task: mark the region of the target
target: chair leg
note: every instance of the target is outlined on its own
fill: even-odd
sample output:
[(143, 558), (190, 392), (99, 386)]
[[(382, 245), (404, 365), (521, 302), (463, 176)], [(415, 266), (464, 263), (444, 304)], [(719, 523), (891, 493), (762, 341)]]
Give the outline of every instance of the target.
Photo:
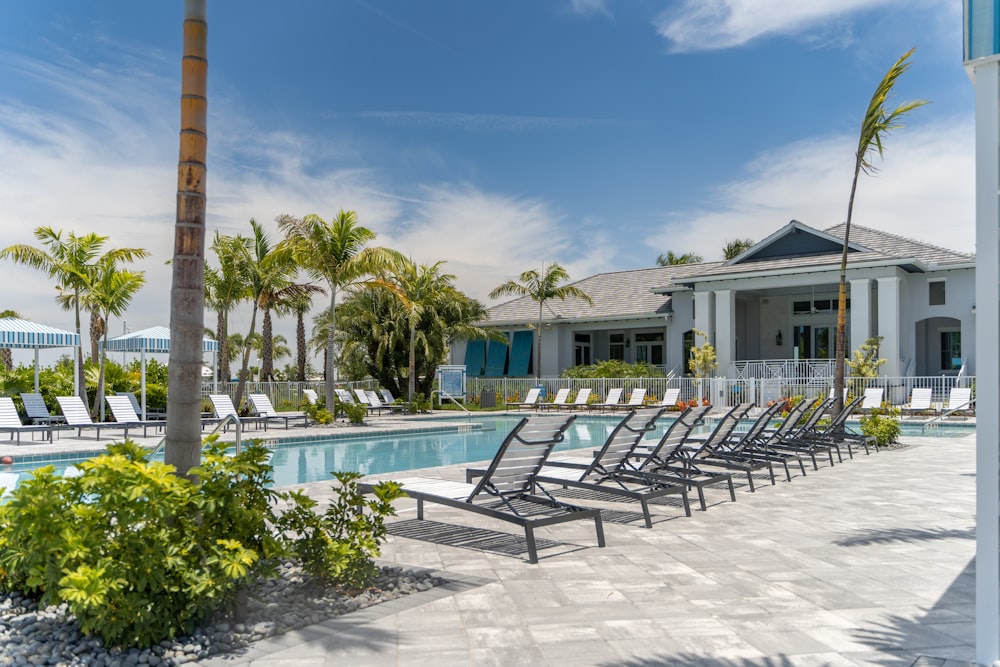
[(700, 507), (701, 511), (707, 511), (707, 507), (705, 499), (703, 487), (697, 484), (693, 486), (697, 490), (699, 499)]
[(727, 480), (730, 494), (732, 502), (736, 502), (736, 498), (732, 476), (730, 475)]
[(532, 526), (529, 524), (525, 524), (525, 533), (527, 544), (530, 564), (537, 564), (538, 560), (535, 540)]
[(751, 493), (755, 492), (755, 488), (753, 479), (752, 475), (752, 471), (748, 469), (746, 472), (749, 486)]
[(648, 506), (646, 500), (640, 500), (642, 511), (644, 518), (646, 528), (652, 528), (652, 524), (651, 517)]
[(597, 534), (598, 546), (601, 547), (605, 547), (606, 543), (604, 534), (602, 518), (600, 512), (596, 512), (594, 517), (595, 521), (595, 529)]
[(424, 504), (422, 499), (417, 499), (417, 519), (421, 521), (424, 517)]

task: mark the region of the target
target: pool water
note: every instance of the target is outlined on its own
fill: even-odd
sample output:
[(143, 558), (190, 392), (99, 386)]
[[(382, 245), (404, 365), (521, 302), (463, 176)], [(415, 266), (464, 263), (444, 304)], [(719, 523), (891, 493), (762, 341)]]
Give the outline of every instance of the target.
[[(286, 441), (273, 448), (274, 485), (281, 486), (328, 480), (330, 471), (353, 471), (365, 474), (376, 474), (491, 460), (503, 439), (522, 417), (512, 415), (475, 417), (475, 423), (482, 427), (468, 430), (438, 430), (425, 432), (337, 437), (323, 439)], [(568, 430), (566, 439), (555, 450), (590, 449), (598, 448), (623, 415), (580, 415)], [(960, 437), (975, 434), (975, 424), (940, 423), (934, 428), (922, 431), (920, 424), (901, 423), (903, 437)], [(28, 473), (44, 463), (26, 461), (12, 466), (4, 466), (3, 471)], [(646, 436), (648, 440), (657, 440), (673, 421), (668, 419), (660, 421), (657, 429)], [(82, 459), (64, 459), (51, 462), (60, 473)], [(442, 420), (435, 422), (441, 427), (454, 420)], [(751, 421), (745, 421), (740, 430), (750, 427)], [(711, 428), (710, 424), (701, 429), (706, 432)]]

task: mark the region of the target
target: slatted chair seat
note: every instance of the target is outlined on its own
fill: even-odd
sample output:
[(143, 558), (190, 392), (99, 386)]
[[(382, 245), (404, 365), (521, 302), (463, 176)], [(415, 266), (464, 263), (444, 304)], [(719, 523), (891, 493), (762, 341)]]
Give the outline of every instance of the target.
[[(241, 416), (232, 401), (228, 394), (210, 394), (209, 398), (213, 407), (214, 417), (214, 421), (222, 420), (229, 416), (234, 417), (239, 420), (241, 425), (254, 425), (258, 427), (263, 426), (264, 430), (267, 430), (268, 419), (255, 416)], [(229, 429), (228, 425), (224, 428)]]
[(130, 423), (104, 422), (94, 422), (82, 400), (79, 396), (59, 396), (57, 401), (69, 427), (77, 429), (77, 436), (82, 438), (83, 429), (94, 429), (96, 433), (96, 439), (100, 439), (100, 430), (115, 429), (120, 428), (124, 430), (124, 437), (127, 439)]
[(115, 422), (131, 426), (143, 428), (143, 437), (147, 436), (148, 429), (153, 427), (154, 431), (163, 431), (165, 427), (165, 420), (149, 420), (145, 421), (141, 420), (134, 410), (130, 401), (127, 396), (121, 395), (107, 396), (105, 398)]
[[(514, 427), (501, 444), (491, 464), (477, 483), (460, 483), (420, 477), (405, 477), (393, 480), (400, 483), (403, 491), (417, 502), (417, 519), (424, 519), (424, 503), (434, 503), (465, 510), (514, 524), (524, 528), (530, 564), (538, 562), (534, 530), (540, 527), (581, 519), (594, 521), (598, 544), (603, 547), (605, 543), (600, 510), (580, 507), (559, 501), (547, 493), (535, 494), (536, 475), (575, 417), (558, 415), (524, 418)], [(364, 481), (358, 486), (363, 493), (373, 493), (377, 481)]]
[(54, 415), (50, 413), (42, 395), (39, 393), (29, 393), (25, 392), (20, 394), (28, 419), (31, 424), (48, 424), (65, 423), (65, 418), (61, 415)]
[(52, 438), (53, 426), (46, 424), (31, 424), (25, 425), (21, 420), (13, 401), (10, 397), (0, 397), (0, 432), (11, 433), (11, 440), (16, 439), (17, 445), (21, 443), (20, 436), (24, 431), (33, 434), (38, 433), (42, 434), (43, 438), (51, 442)]
[(292, 421), (302, 421), (301, 425), (306, 428), (309, 424), (309, 417), (305, 412), (294, 411), (278, 412), (273, 406), (268, 396), (264, 394), (249, 394), (248, 398), (257, 416), (268, 421), (283, 421), (287, 431)]

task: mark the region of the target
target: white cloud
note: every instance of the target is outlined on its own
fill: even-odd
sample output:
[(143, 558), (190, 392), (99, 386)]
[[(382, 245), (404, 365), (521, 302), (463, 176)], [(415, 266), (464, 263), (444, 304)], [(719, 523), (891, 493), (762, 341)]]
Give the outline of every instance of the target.
[(657, 30), (669, 43), (673, 52), (695, 52), (721, 49), (739, 46), (763, 36), (796, 34), (804, 31), (823, 32), (831, 29), (831, 23), (855, 12), (894, 3), (898, 0), (683, 0), (680, 6), (667, 10), (653, 22)]
[[(695, 251), (709, 260), (720, 260), (723, 240), (750, 237), (758, 241), (794, 218), (820, 230), (843, 222), (846, 218), (857, 138), (845, 135), (798, 142), (763, 154), (748, 166), (746, 178), (718, 186), (711, 206), (696, 211), (669, 214), (663, 232), (650, 238), (647, 244), (658, 253), (668, 249), (678, 252)], [(932, 124), (901, 128), (887, 138), (884, 160), (874, 159), (880, 170), (876, 176), (860, 176), (852, 223), (887, 231), (963, 252), (974, 252), (974, 129), (971, 117), (948, 118)]]
[(610, 17), (611, 13), (607, 6), (607, 0), (571, 0), (571, 7), (573, 12), (580, 15), (587, 16), (599, 14)]

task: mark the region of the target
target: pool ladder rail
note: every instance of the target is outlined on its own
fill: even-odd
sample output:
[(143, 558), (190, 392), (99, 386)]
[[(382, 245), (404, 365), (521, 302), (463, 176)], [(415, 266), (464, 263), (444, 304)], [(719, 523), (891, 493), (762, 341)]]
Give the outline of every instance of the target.
[[(242, 426), (239, 417), (233, 414), (229, 414), (222, 418), (215, 427), (208, 435), (214, 435), (231, 423), (235, 424), (235, 453), (238, 454), (241, 452)], [(165, 434), (149, 454), (149, 459), (153, 458), (165, 445), (166, 437)]]
[(970, 401), (951, 409), (941, 414), (922, 424), (921, 431), (924, 432), (929, 428), (936, 428), (943, 419), (957, 412), (970, 410), (970, 408), (974, 409), (976, 400), (977, 399), (973, 398)]

